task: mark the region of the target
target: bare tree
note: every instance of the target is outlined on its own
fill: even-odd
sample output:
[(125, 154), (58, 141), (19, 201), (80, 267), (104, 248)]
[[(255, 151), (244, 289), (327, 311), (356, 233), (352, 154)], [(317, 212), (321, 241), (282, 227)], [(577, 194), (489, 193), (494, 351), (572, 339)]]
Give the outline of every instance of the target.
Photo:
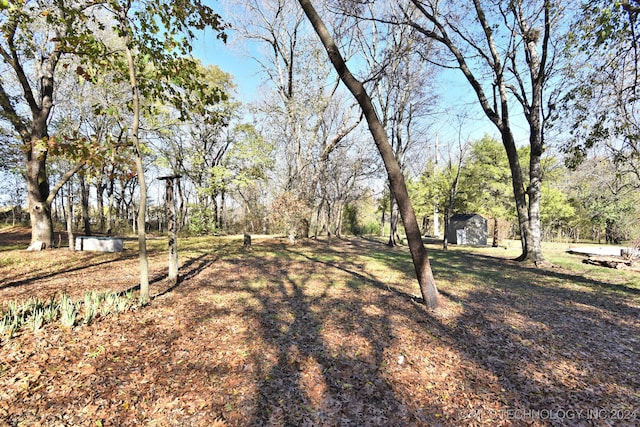
[[(269, 85), (276, 90), (266, 90), (266, 95), (254, 107), (255, 115), (260, 118), (260, 130), (267, 138), (277, 141), (279, 154), (276, 169), (279, 191), (290, 193), (309, 204), (310, 217), (307, 221), (309, 227), (314, 217), (317, 223), (320, 217), (326, 214), (328, 196), (324, 194), (326, 187), (321, 184), (323, 176), (334, 174), (328, 168), (335, 163), (329, 161), (335, 150), (346, 144), (347, 138), (360, 124), (362, 117), (338, 89), (340, 80), (331, 75), (331, 68), (321, 58), (321, 51), (305, 23), (304, 14), (295, 4), (284, 0), (247, 0), (239, 5), (244, 8), (245, 21), (240, 20), (236, 26), (245, 39), (257, 42), (258, 49), (249, 55), (259, 63)], [(234, 9), (240, 6), (234, 3)]]
[[(380, 122), (387, 131), (388, 138), (403, 174), (412, 158), (418, 159), (422, 156), (414, 155), (425, 149), (425, 139), (426, 127), (424, 118), (429, 114), (430, 106), (435, 104), (435, 98), (429, 86), (434, 72), (434, 67), (425, 61), (421, 61), (416, 49), (418, 43), (419, 33), (409, 26), (391, 26), (383, 25), (376, 21), (376, 16), (393, 6), (371, 2), (364, 4), (362, 13), (368, 19), (355, 19), (357, 46), (367, 63), (365, 83), (372, 95), (372, 100), (378, 109)], [(390, 188), (390, 221), (389, 246), (395, 246), (399, 216), (394, 194)], [(343, 16), (349, 16), (353, 13), (347, 8), (339, 12)]]
[[(519, 1), (499, 1), (489, 4), (481, 0), (474, 0), (470, 3), (455, 1), (411, 0), (399, 3), (393, 13), (375, 20), (393, 25), (408, 25), (420, 33), (431, 50), (431, 41), (443, 48), (443, 58), (424, 56), (424, 60), (435, 62), (443, 66), (460, 70), (474, 92), (484, 113), (499, 131), (509, 160), (522, 244), (521, 260), (529, 260), (537, 264), (544, 262), (541, 247), (540, 207), (541, 193), (541, 159), (544, 149), (544, 124), (550, 109), (545, 107), (545, 91), (550, 73), (554, 65), (554, 49), (552, 35), (562, 11), (559, 5), (550, 0), (530, 2)], [(529, 144), (531, 148), (528, 180), (526, 180), (517, 153), (516, 142), (512, 126), (513, 101), (519, 104), (529, 128)]]
[(375, 153), (371, 152), (370, 148), (352, 138), (347, 145), (337, 148), (332, 156), (327, 159), (319, 177), (319, 185), (322, 189), (320, 202), (318, 206), (318, 211), (315, 235), (319, 234), (320, 227), (330, 235), (341, 237), (342, 229), (343, 212), (346, 205), (353, 202), (366, 193), (364, 182), (373, 177), (379, 177), (379, 161), (373, 157)]

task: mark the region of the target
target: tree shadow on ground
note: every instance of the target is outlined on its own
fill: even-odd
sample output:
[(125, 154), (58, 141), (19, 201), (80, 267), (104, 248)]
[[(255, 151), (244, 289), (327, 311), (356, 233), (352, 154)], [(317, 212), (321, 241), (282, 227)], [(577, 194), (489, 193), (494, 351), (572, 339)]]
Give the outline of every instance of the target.
[[(207, 269), (212, 267), (214, 263), (220, 259), (220, 254), (228, 252), (230, 245), (222, 245), (214, 251), (208, 251), (188, 260), (180, 265), (178, 273), (178, 280), (164, 289), (158, 291), (153, 296), (153, 298), (160, 297), (169, 293), (175, 290), (183, 284), (194, 278)], [(154, 283), (166, 278), (169, 273), (165, 273), (150, 282)], [(139, 285), (134, 288), (139, 290)]]
[[(625, 298), (635, 298), (633, 293), (616, 292), (588, 281), (572, 284), (570, 276), (550, 276), (498, 260), (456, 252), (432, 254), (435, 273), (442, 286), (443, 312), (427, 310), (411, 292), (416, 286), (408, 253), (353, 239), (328, 244), (308, 243), (311, 248), (254, 242), (254, 252), (243, 253), (214, 249), (184, 265), (181, 284), (157, 297), (149, 307), (66, 334), (54, 329), (47, 357), (38, 368), (42, 384), (26, 383), (38, 393), (16, 392), (11, 402), (41, 411), (30, 419), (46, 424), (82, 425), (105, 419), (115, 425), (212, 425), (218, 418), (230, 425), (407, 425), (603, 425), (608, 420), (510, 419), (501, 409), (572, 410), (638, 408), (638, 307)], [(39, 349), (23, 359), (0, 378), (17, 390), (25, 376), (17, 371), (43, 354)], [(391, 282), (367, 269), (370, 261), (386, 263), (401, 279)], [(101, 356), (89, 357), (99, 344), (107, 348)], [(90, 418), (76, 408), (91, 406)], [(634, 425), (622, 420), (616, 425)]]
[(0, 284), (0, 290), (3, 289), (16, 287), (31, 284), (40, 280), (50, 279), (59, 276), (63, 276), (70, 273), (78, 272), (96, 267), (118, 262), (124, 260), (132, 259), (137, 257), (137, 253), (130, 252), (126, 252), (105, 260), (93, 262), (94, 255), (88, 255), (79, 259), (74, 263), (63, 269), (51, 272), (48, 267), (38, 271), (39, 270), (34, 271), (27, 277), (16, 280), (8, 281)]
[[(431, 415), (442, 410), (428, 407), (408, 409), (384, 373), (384, 352), (394, 339), (387, 314), (370, 315), (365, 307), (371, 302), (359, 295), (349, 300), (332, 297), (331, 288), (339, 285), (331, 282), (325, 283), (325, 291), (319, 294), (308, 294), (307, 285), (314, 274), (320, 274), (326, 267), (310, 258), (304, 271), (291, 271), (290, 264), (302, 254), (292, 251), (271, 260), (251, 260), (251, 267), (270, 280), (268, 287), (247, 289), (260, 306), (246, 311), (245, 315), (259, 320), (259, 338), (275, 351), (270, 359), (264, 360), (261, 354), (254, 358), (254, 363), (259, 367), (256, 377), (258, 384), (255, 409), (246, 425), (338, 425), (346, 423), (356, 425), (390, 425), (390, 418), (404, 421), (405, 425), (420, 425), (435, 420)], [(350, 290), (360, 294), (366, 293), (366, 286)], [(241, 269), (246, 261), (234, 261)], [(357, 275), (356, 281), (372, 279)], [(370, 349), (359, 354), (360, 347)]]
[[(541, 269), (525, 266), (518, 262), (456, 251), (431, 251), (431, 260), (436, 280), (446, 283), (439, 291), (445, 299), (459, 307), (456, 319), (444, 319), (435, 314), (417, 310), (415, 316), (428, 314), (431, 324), (437, 322), (439, 332), (448, 343), (459, 350), (464, 356), (493, 373), (503, 386), (507, 407), (525, 410), (546, 410), (585, 411), (600, 407), (611, 412), (622, 409), (629, 418), (640, 404), (640, 378), (636, 375), (640, 368), (640, 310), (637, 297), (639, 290), (623, 285), (613, 284), (553, 269)], [(386, 263), (391, 267), (401, 265), (402, 254), (392, 253), (379, 249), (370, 253), (372, 257)], [(552, 424), (562, 424), (568, 420), (557, 419)], [(541, 422), (533, 417), (522, 422)], [(474, 283), (460, 283), (472, 279)]]
[[(438, 405), (408, 404), (406, 396), (399, 395), (389, 373), (387, 349), (397, 340), (388, 315), (376, 307), (388, 305), (390, 295), (374, 295), (358, 276), (345, 284), (326, 275), (327, 265), (303, 259), (284, 245), (273, 245), (274, 250), (262, 251), (254, 243), (254, 251), (241, 257), (224, 257), (215, 264), (209, 254), (195, 258), (187, 274), (189, 279), (158, 297), (154, 305), (163, 306), (175, 317), (176, 327), (163, 332), (151, 321), (144, 328), (146, 338), (140, 341), (154, 343), (154, 372), (161, 371), (160, 366), (165, 365), (167, 373), (158, 372), (154, 388), (163, 389), (182, 370), (188, 369), (191, 377), (203, 378), (215, 388), (235, 389), (223, 400), (213, 399), (209, 404), (214, 415), (225, 419), (232, 425), (276, 425), (280, 426), (319, 425), (435, 425), (442, 410)], [(197, 354), (183, 351), (185, 338), (183, 330), (192, 338), (204, 333), (207, 343)], [(243, 334), (235, 340), (235, 347), (218, 347), (228, 334)], [(145, 348), (141, 343), (133, 353), (138, 360)], [(113, 385), (123, 389), (122, 381), (112, 380)], [(211, 353), (226, 354), (222, 359), (211, 357)], [(177, 366), (178, 357), (189, 362)], [(114, 370), (111, 363), (102, 368)], [(244, 343), (241, 351), (237, 343)], [(398, 306), (392, 305), (397, 315)]]

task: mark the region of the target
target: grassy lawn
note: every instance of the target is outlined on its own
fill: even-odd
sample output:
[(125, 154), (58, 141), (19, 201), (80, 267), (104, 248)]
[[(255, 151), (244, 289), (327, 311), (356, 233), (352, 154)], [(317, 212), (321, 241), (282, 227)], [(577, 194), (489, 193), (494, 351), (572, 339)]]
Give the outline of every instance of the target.
[[(419, 292), (408, 251), (359, 238), (327, 241), (304, 241), (291, 246), (283, 239), (254, 237), (253, 251), (243, 251), (241, 236), (180, 239), (181, 280), (175, 287), (165, 282), (167, 257), (164, 238), (149, 240), (153, 299), (149, 305), (100, 315), (88, 325), (80, 319), (70, 328), (54, 320), (35, 331), (26, 324), (12, 338), (0, 337), (0, 425), (156, 425), (160, 426), (291, 425), (425, 426), (430, 425), (637, 425), (640, 414), (640, 284), (637, 273), (583, 265), (575, 255), (566, 255), (560, 244), (544, 248), (553, 267), (537, 269), (510, 260), (518, 254), (515, 242), (506, 249), (452, 247), (447, 253), (430, 244), (430, 257), (442, 299), (439, 310), (427, 310), (415, 299)], [(24, 230), (12, 229), (0, 232), (0, 298), (6, 312), (8, 301), (59, 298), (63, 291), (77, 302), (90, 290), (123, 293), (137, 284), (136, 241), (127, 241), (122, 254), (73, 253), (60, 249), (34, 253), (24, 252)]]

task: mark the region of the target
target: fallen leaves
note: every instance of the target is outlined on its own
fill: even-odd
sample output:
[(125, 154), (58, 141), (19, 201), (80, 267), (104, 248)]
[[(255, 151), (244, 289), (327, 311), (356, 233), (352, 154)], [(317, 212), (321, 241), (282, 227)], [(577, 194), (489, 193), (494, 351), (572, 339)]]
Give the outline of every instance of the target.
[[(512, 418), (516, 410), (623, 408), (633, 412), (639, 408), (640, 312), (637, 294), (602, 294), (583, 292), (590, 284), (577, 276), (546, 277), (539, 271), (517, 270), (520, 266), (459, 253), (445, 254), (453, 260), (474, 269), (474, 275), (456, 271), (459, 282), (443, 285), (443, 309), (432, 314), (406, 297), (415, 291), (412, 277), (396, 267), (399, 255), (380, 245), (359, 240), (301, 243), (292, 250), (278, 242), (254, 240), (252, 253), (229, 250), (228, 244), (210, 244), (212, 253), (182, 271), (187, 278), (171, 291), (162, 295), (162, 282), (155, 284), (158, 295), (149, 306), (71, 329), (46, 326), (37, 334), (28, 331), (0, 345), (0, 425), (155, 425), (160, 426), (315, 425), (549, 425), (541, 416), (519, 420)], [(50, 291), (63, 282), (70, 293), (112, 289), (114, 273), (128, 268), (129, 258), (96, 265), (91, 258), (67, 260), (74, 263), (73, 281), (68, 279), (61, 257), (60, 273), (42, 271), (9, 288), (0, 288), (0, 298)], [(481, 275), (484, 268), (504, 275), (508, 280)], [(16, 282), (7, 272), (0, 269), (0, 279)], [(120, 283), (124, 290), (134, 284), (130, 278)], [(573, 281), (566, 289), (552, 284)]]

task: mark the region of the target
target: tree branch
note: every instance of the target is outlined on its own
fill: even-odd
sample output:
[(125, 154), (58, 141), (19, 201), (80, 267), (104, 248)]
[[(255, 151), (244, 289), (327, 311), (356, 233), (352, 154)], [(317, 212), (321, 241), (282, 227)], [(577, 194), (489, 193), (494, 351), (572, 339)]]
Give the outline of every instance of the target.
[(32, 112), (38, 112), (40, 108), (36, 100), (25, 72), (20, 61), (14, 41), (18, 23), (17, 17), (14, 15), (9, 18), (9, 22), (7, 24), (7, 30), (4, 37), (6, 38), (8, 44), (9, 52), (8, 52), (0, 45), (0, 54), (8, 64), (12, 67), (21, 86), (26, 100)]
[[(454, 56), (459, 65), (460, 69), (474, 90), (483, 109), (488, 118), (501, 130), (505, 125), (504, 121), (508, 118), (508, 112), (503, 108), (503, 116), (501, 117), (492, 107), (480, 83), (476, 78), (467, 63), (462, 53), (449, 37), (442, 23), (433, 15), (429, 13), (419, 0), (412, 0), (411, 1), (427, 20), (433, 24), (438, 30), (440, 34), (434, 32), (426, 29), (414, 21), (407, 23), (412, 26), (422, 34), (443, 44)], [(495, 66), (493, 69), (496, 74), (497, 78), (501, 77), (502, 69), (499, 58), (494, 56), (494, 62)], [(483, 27), (487, 27), (486, 20)], [(477, 0), (473, 1), (477, 4)], [(494, 51), (496, 46), (493, 46)]]
[(50, 190), (50, 192), (46, 200), (46, 204), (50, 205), (60, 189), (72, 176), (85, 166), (86, 162), (82, 162), (77, 164), (71, 169), (66, 172), (60, 179)]
[(359, 118), (356, 122), (349, 126), (343, 125), (338, 131), (336, 135), (332, 138), (330, 143), (324, 149), (320, 159), (322, 162), (326, 161), (329, 155), (345, 137), (355, 129), (362, 121), (364, 117), (362, 113)]
[(3, 85), (0, 82), (0, 106), (1, 110), (0, 115), (9, 121), (20, 135), (23, 141), (25, 142), (29, 141), (30, 134), (27, 123), (23, 119), (17, 112), (13, 106), (9, 97), (5, 90)]

